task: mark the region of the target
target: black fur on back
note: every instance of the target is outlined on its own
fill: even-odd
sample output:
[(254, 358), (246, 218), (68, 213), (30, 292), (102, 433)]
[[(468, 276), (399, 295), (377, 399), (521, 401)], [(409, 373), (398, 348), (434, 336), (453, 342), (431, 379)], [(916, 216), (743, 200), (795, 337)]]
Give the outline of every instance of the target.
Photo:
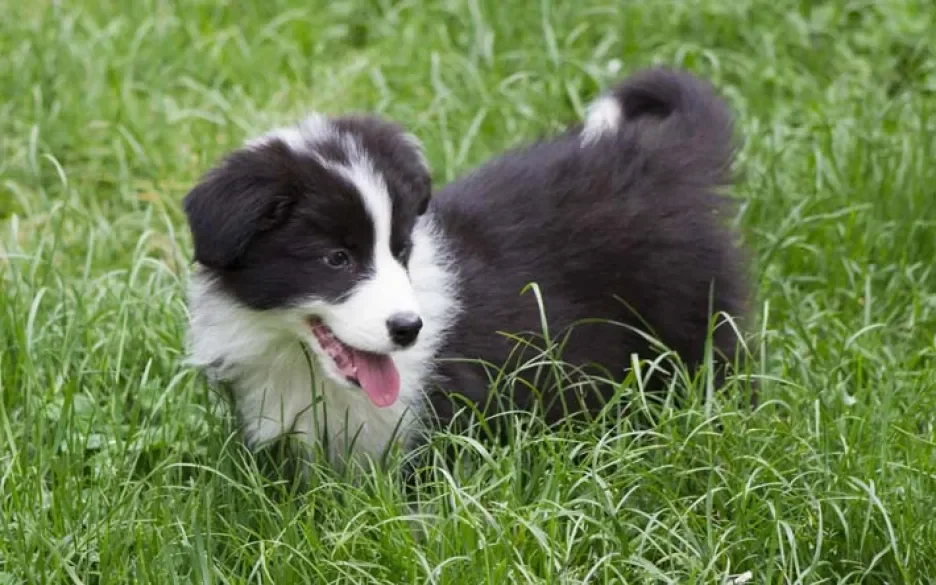
[[(729, 206), (718, 190), (732, 182), (730, 170), (735, 149), (732, 116), (710, 86), (687, 73), (661, 69), (639, 72), (604, 94), (617, 100), (623, 114), (616, 129), (583, 145), (581, 123), (552, 139), (510, 151), (440, 190), (431, 200), (430, 212), (441, 226), (455, 261), (461, 310), (441, 352), (437, 390), (432, 397), (432, 407), (445, 423), (454, 413), (450, 390), (482, 406), (489, 397), (489, 377), (482, 366), (457, 360), (473, 356), (497, 366), (520, 363), (536, 355), (533, 350), (511, 357), (518, 344), (497, 332), (541, 334), (541, 316), (533, 293), (520, 294), (528, 282), (539, 284), (552, 338), (561, 338), (563, 330), (582, 320), (614, 320), (574, 326), (559, 358), (569, 364), (622, 379), (634, 353), (647, 360), (656, 356), (646, 340), (622, 324), (650, 331), (694, 370), (703, 361), (711, 313), (724, 312), (741, 319), (748, 308), (744, 255), (734, 246), (735, 233), (726, 225)], [(715, 357), (730, 363), (735, 356), (737, 339), (732, 328), (721, 323), (714, 337)], [(601, 396), (583, 395), (587, 410), (599, 409), (615, 385), (601, 387)], [(519, 407), (531, 407), (533, 393), (521, 383), (512, 388)], [(560, 403), (554, 401), (546, 417), (553, 422), (563, 413)], [(555, 393), (548, 380), (535, 383), (536, 389)]]

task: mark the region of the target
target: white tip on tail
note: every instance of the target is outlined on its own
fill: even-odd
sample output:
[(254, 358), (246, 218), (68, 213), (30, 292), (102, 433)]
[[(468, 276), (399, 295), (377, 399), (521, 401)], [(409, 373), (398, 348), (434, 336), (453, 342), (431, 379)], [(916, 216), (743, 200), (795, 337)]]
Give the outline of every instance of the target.
[(606, 135), (616, 133), (622, 117), (622, 110), (617, 100), (611, 96), (605, 96), (599, 98), (588, 107), (587, 113), (582, 134), (582, 145), (587, 145)]

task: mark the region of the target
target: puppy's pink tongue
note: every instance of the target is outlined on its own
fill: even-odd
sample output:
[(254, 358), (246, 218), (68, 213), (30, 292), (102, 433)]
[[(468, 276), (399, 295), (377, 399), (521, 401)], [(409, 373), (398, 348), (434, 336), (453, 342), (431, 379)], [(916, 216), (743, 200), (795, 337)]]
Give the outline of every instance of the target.
[(356, 376), (359, 384), (375, 406), (382, 407), (387, 407), (391, 405), (397, 400), (400, 388), (399, 374), (391, 358), (386, 355), (354, 351), (354, 361), (357, 371)]

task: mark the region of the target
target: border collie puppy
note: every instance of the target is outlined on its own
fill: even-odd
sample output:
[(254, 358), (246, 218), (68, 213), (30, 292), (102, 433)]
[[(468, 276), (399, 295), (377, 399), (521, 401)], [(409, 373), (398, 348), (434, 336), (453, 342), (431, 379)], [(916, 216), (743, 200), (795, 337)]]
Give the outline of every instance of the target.
[[(649, 359), (658, 351), (641, 331), (651, 334), (693, 369), (703, 360), (712, 316), (720, 312), (743, 318), (747, 297), (742, 254), (733, 247), (733, 233), (724, 226), (718, 188), (729, 181), (734, 146), (731, 116), (711, 87), (687, 73), (656, 68), (635, 74), (595, 100), (583, 121), (554, 138), (508, 152), (432, 195), (429, 171), (418, 141), (396, 124), (371, 116), (313, 117), (248, 141), (208, 172), (183, 200), (194, 243), (195, 266), (190, 279), (190, 362), (229, 385), (247, 444), (254, 447), (293, 432), (310, 444), (320, 443), (335, 464), (349, 455), (379, 458), (391, 444), (409, 448), (422, 431), (451, 420), (465, 399), (484, 411), (492, 391), (490, 366), (514, 373), (512, 407), (534, 408), (534, 399), (548, 400), (541, 412), (552, 422), (566, 409), (594, 412), (612, 395), (634, 355)], [(553, 339), (561, 338), (563, 373), (546, 375), (521, 369), (529, 360), (544, 360), (536, 344), (544, 313)], [(712, 337), (716, 361), (724, 364), (734, 359), (737, 341), (734, 329), (722, 324)], [(595, 395), (576, 382), (604, 378)], [(540, 297), (523, 291), (536, 282)]]

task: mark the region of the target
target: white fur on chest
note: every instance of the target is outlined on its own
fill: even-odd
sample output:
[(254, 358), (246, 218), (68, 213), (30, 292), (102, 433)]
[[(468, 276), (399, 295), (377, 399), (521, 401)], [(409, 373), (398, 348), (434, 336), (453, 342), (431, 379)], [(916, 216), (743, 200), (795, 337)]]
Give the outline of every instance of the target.
[[(324, 445), (330, 458), (337, 464), (353, 453), (379, 457), (392, 442), (405, 442), (413, 431), (420, 401), (411, 391), (388, 407), (382, 408), (375, 407), (362, 391), (337, 386), (322, 375), (313, 375), (314, 364), (296, 341), (271, 346), (263, 365), (258, 363), (256, 367), (241, 367), (232, 381), (238, 412), (244, 425), (243, 431), (248, 444), (259, 445), (286, 434), (295, 433), (308, 444), (319, 443)], [(407, 380), (409, 389), (416, 387), (413, 380)]]

